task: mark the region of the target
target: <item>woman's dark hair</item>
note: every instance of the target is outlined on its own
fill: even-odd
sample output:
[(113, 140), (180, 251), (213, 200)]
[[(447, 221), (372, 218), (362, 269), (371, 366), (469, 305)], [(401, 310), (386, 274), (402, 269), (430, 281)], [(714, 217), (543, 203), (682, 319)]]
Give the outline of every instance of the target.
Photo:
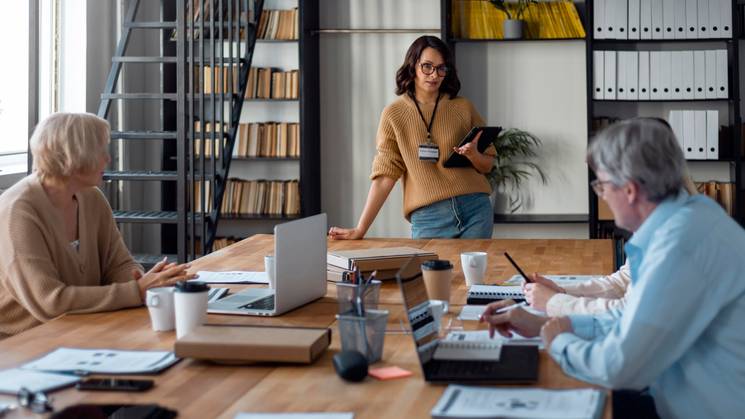
[(423, 51), (427, 48), (432, 48), (439, 52), (442, 56), (444, 63), (449, 70), (440, 86), (440, 91), (447, 94), (452, 98), (456, 97), (461, 86), (450, 50), (446, 44), (438, 38), (433, 36), (421, 36), (412, 43), (408, 50), (403, 64), (398, 70), (396, 74), (396, 94), (401, 95), (405, 93), (414, 93), (415, 86), (414, 82), (416, 75), (416, 66), (421, 57)]

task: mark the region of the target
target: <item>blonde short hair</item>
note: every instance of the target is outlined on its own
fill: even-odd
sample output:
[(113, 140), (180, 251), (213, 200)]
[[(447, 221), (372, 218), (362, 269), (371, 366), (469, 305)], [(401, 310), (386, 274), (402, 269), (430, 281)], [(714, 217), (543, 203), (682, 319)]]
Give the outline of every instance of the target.
[(86, 173), (96, 169), (102, 154), (106, 153), (110, 135), (110, 127), (107, 121), (95, 115), (87, 113), (55, 113), (48, 117), (36, 126), (30, 141), (34, 169), (41, 178), (55, 178), (64, 179), (79, 173)]

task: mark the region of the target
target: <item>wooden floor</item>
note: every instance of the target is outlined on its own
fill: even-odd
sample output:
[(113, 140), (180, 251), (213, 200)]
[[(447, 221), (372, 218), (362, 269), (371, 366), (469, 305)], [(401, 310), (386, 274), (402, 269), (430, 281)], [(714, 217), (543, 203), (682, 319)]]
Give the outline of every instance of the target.
[[(244, 316), (209, 315), (208, 323), (255, 325), (295, 325), (333, 328), (331, 349), (312, 365), (279, 365), (227, 366), (192, 360), (184, 360), (162, 374), (154, 376), (156, 387), (145, 393), (91, 393), (67, 389), (53, 393), (55, 408), (60, 409), (75, 403), (157, 403), (179, 411), (179, 418), (232, 418), (239, 412), (305, 412), (354, 411), (356, 418), (426, 418), (445, 387), (423, 382), (411, 336), (399, 332), (405, 322), (400, 293), (395, 283), (386, 281), (381, 290), (381, 307), (390, 311), (383, 360), (374, 367), (395, 365), (412, 371), (415, 376), (398, 380), (380, 381), (369, 378), (358, 384), (348, 384), (335, 375), (331, 362), (332, 357), (340, 348), (335, 319), (336, 310), (335, 285), (331, 282), (324, 298), (276, 318)], [(506, 249), (528, 273), (535, 271), (547, 274), (606, 274), (613, 271), (612, 242), (601, 240), (439, 240), (367, 239), (360, 241), (329, 242), (329, 249), (410, 246), (431, 250), (456, 265), (452, 284), (451, 313), (458, 313), (465, 300), (466, 289), (460, 267), (460, 253), (464, 251), (488, 251), (487, 283), (496, 283), (516, 273), (502, 255)], [(10, 368), (40, 356), (60, 346), (95, 348), (173, 350), (174, 332), (152, 332), (145, 307), (114, 312), (83, 315), (68, 315), (0, 342), (0, 368)], [(258, 235), (195, 261), (191, 270), (263, 270), (263, 256), (273, 252), (273, 235)], [(541, 352), (538, 388), (577, 388), (591, 386), (566, 376), (547, 354)], [(31, 416), (30, 412), (21, 410), (7, 417)], [(0, 403), (14, 400), (11, 396), (0, 395)], [(480, 325), (467, 321), (464, 328), (475, 329)], [(604, 417), (610, 418), (610, 408), (607, 402)]]

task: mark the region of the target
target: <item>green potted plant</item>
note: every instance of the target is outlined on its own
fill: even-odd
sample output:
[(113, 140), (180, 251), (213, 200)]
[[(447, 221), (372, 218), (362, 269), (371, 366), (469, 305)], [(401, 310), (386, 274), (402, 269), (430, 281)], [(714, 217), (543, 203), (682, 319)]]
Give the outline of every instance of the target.
[(523, 35), (523, 25), (522, 16), (530, 3), (535, 3), (535, 0), (518, 0), (514, 2), (507, 2), (503, 0), (489, 0), (492, 5), (500, 11), (504, 12), (507, 18), (503, 22), (503, 39), (521, 39)]
[(540, 139), (528, 132), (514, 128), (504, 130), (491, 142), (497, 152), (492, 170), (485, 175), (495, 192), (503, 192), (507, 199), (509, 212), (516, 212), (524, 203), (518, 189), (533, 175), (538, 175), (543, 184), (547, 184), (547, 176), (539, 165), (529, 160), (537, 156), (536, 150), (543, 144)]

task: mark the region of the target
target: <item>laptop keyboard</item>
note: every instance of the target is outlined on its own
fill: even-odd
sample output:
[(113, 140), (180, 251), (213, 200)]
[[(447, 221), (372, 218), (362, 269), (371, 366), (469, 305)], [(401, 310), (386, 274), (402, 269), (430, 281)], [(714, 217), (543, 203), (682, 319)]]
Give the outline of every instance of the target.
[(275, 303), (274, 295), (269, 295), (269, 296), (256, 300), (244, 305), (239, 307), (245, 309), (262, 310), (273, 310)]

